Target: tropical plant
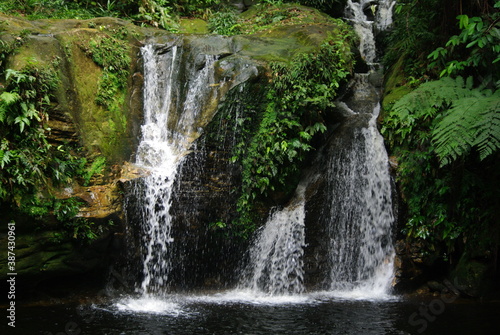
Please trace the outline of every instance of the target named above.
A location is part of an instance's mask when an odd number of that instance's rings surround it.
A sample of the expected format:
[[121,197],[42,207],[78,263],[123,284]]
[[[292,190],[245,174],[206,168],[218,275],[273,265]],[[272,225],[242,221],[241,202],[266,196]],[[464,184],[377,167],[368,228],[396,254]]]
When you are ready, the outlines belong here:
[[346,25],[339,24],[338,32],[343,38],[331,36],[315,52],[298,54],[290,63],[271,63],[272,79],[266,97],[265,107],[258,116],[258,125],[249,138],[245,138],[237,145],[233,162],[240,162],[242,169],[242,188],[238,206],[242,224],[253,227],[250,216],[253,207],[258,200],[269,196],[271,192],[281,191],[289,194],[296,185],[297,173],[308,152],[313,149],[311,144],[314,137],[326,130],[323,117],[333,106],[333,101],[341,82],[349,75],[353,65],[353,58],[350,50],[353,37]]
[[5,89],[0,95],[0,132],[3,136],[0,146],[0,181],[0,200],[9,203],[15,202],[19,207],[34,201],[41,190],[48,191],[47,187],[58,183],[63,184],[67,182],[75,175],[79,165],[79,159],[71,154],[71,148],[61,145],[56,147],[49,142],[47,125],[48,115],[54,91],[58,84],[57,76],[51,68],[41,68],[29,63],[23,70],[6,69],[6,76],[7,83]]
[[[480,169],[489,170],[495,166],[495,158],[500,147],[500,94],[484,87],[473,88],[473,79],[444,77],[439,80],[425,83],[396,102],[384,121],[383,132],[399,162],[397,177],[407,208],[406,224],[404,231],[411,238],[428,240],[427,248],[436,248],[441,240],[447,245],[448,251],[452,251],[459,236],[477,241],[482,232],[487,231],[493,222],[493,199],[499,192],[489,184],[496,178],[494,173],[480,173]],[[479,239],[484,241],[488,239],[483,235]]]
[[208,27],[211,32],[216,34],[223,35],[229,35],[227,36],[234,35],[240,33],[240,26],[238,23],[237,15],[234,10],[228,9],[229,10],[220,11],[213,13],[210,17],[208,21]]
[[390,128],[395,131],[387,135],[391,144],[401,145],[406,141],[413,142],[421,136],[423,121],[430,120],[430,125],[424,128],[432,137],[435,152],[440,160],[442,166],[451,163],[457,159],[466,157],[472,149],[477,150],[482,160],[500,148],[500,93],[487,89],[473,88],[473,78],[468,78],[467,82],[461,77],[455,78],[445,77],[437,81],[433,81],[423,84],[417,89],[406,95],[395,103],[386,121],[384,129]]
[[460,34],[452,36],[448,41],[444,47],[439,47],[429,54],[428,58],[432,60],[431,67],[443,68],[439,76],[450,75],[471,75],[480,76],[484,78],[489,77],[499,88],[500,84],[499,66],[500,62],[500,0],[496,0],[494,6],[495,10],[487,15],[471,17],[464,14],[458,16],[457,19],[459,23]]

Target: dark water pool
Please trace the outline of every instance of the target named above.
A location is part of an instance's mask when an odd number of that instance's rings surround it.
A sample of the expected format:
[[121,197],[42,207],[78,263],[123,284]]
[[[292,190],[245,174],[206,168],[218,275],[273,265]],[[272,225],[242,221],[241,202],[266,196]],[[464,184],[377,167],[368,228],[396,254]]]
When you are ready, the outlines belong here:
[[348,300],[332,297],[310,296],[287,300],[243,300],[214,295],[215,296],[174,296],[162,299],[125,299],[96,303],[75,304],[71,303],[40,306],[18,306],[16,317],[16,328],[7,327],[7,322],[3,321],[1,334],[157,334],[348,334],[500,334],[500,302],[475,302],[463,300],[450,301],[440,297],[419,300],[391,299],[380,301]]

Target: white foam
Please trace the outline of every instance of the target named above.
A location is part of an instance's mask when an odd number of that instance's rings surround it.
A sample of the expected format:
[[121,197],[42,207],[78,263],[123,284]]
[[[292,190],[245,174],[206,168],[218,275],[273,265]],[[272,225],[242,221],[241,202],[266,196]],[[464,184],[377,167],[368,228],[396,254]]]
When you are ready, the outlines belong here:
[[182,307],[178,303],[170,301],[164,298],[150,297],[132,298],[128,297],[116,303],[115,305],[118,310],[124,312],[147,313],[153,314],[172,315],[177,316],[183,313]]
[[357,287],[357,288],[346,290],[319,291],[311,293],[311,298],[319,301],[332,300],[357,301],[371,301],[375,302],[380,301],[398,301],[399,298],[384,291],[374,291],[369,289],[365,287]]
[[285,295],[273,295],[261,293],[256,293],[255,291],[248,289],[243,290],[236,290],[213,294],[211,295],[198,295],[190,296],[186,299],[191,302],[200,303],[225,304],[240,303],[244,304],[267,305],[305,304],[313,302],[309,296],[301,294]]

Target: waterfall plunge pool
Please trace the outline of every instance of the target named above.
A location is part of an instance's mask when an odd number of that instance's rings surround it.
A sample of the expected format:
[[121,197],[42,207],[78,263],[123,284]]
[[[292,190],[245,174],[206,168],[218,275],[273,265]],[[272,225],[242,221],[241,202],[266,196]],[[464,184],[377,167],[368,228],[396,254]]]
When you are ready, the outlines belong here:
[[397,298],[382,300],[361,300],[335,297],[329,294],[318,293],[270,298],[248,296],[243,292],[223,292],[207,295],[173,295],[163,299],[144,298],[139,299],[123,298],[116,300],[82,303],[67,302],[41,306],[18,306],[15,334],[190,334],[387,334],[497,334],[500,329],[497,319],[500,314],[500,302],[485,302],[437,297],[405,299]]

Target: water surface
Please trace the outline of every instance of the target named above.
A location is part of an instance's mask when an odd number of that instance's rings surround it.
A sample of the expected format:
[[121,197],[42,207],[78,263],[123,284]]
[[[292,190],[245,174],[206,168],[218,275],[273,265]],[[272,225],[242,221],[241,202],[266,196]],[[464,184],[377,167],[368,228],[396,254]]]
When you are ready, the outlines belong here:
[[276,298],[247,296],[242,292],[237,294],[225,293],[206,295],[174,295],[159,299],[141,297],[113,299],[105,302],[80,304],[72,303],[25,307],[18,307],[16,330],[18,334],[214,334],[415,334],[500,334],[499,318],[500,314],[500,302],[481,302],[461,300],[446,303],[439,297],[415,300],[396,298],[379,300],[347,299],[319,293]]

